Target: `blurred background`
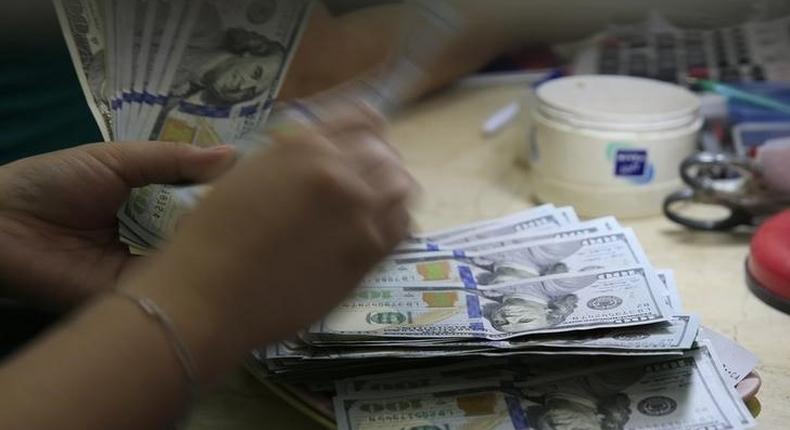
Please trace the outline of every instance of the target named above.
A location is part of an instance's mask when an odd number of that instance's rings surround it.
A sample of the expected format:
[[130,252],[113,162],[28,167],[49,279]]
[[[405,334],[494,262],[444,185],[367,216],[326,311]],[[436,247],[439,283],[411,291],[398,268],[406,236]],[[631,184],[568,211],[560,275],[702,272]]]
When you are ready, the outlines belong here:
[[[479,40],[479,46],[467,45],[467,50],[453,53],[472,57],[468,64],[452,70],[477,75],[477,70],[463,70],[479,64],[482,72],[540,71],[560,67],[577,67],[570,72],[635,74],[639,75],[668,73],[666,69],[658,70],[650,62],[661,47],[644,45],[643,34],[666,32],[666,28],[710,30],[766,21],[790,14],[790,2],[778,0],[603,0],[592,2],[582,0],[540,1],[498,0],[483,2],[456,0],[449,3],[471,11],[473,33]],[[0,145],[0,163],[30,155],[101,139],[87,108],[64,43],[52,4],[42,0],[6,1],[0,4]],[[345,60],[318,64],[296,58],[289,75],[299,76],[299,67],[307,64],[313,74],[328,76],[326,80],[316,79],[296,90],[286,81],[281,97],[304,96],[357,74],[388,53],[388,36],[379,34],[363,42],[365,32],[385,32],[396,28],[394,23],[403,18],[399,1],[356,0],[325,0],[317,8],[333,19],[310,24],[329,47],[326,55]],[[730,65],[709,59],[713,77],[732,81],[779,78],[780,72],[741,67],[736,74]],[[624,65],[591,61],[589,57],[612,46],[612,37],[621,39],[631,50]],[[345,48],[360,53],[364,58],[357,61],[347,55],[333,55],[332,50]],[[664,43],[678,43],[679,50],[684,35],[676,33]],[[353,28],[353,43],[340,34],[343,28]],[[456,76],[451,73],[438,81],[442,85]],[[587,50],[587,63],[581,53]],[[589,40],[597,33],[599,40]],[[380,51],[380,57],[370,51]]]

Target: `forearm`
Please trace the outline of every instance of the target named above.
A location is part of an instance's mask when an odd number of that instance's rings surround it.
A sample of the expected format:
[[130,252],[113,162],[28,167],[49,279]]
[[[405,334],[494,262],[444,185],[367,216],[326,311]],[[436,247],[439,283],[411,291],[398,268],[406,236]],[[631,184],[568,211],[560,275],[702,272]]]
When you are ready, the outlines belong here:
[[0,370],[0,401],[4,406],[0,421],[0,427],[34,429],[97,429],[114,428],[121,429],[162,428],[185,405],[186,393],[183,374],[164,337],[135,307],[116,298],[104,298],[90,305],[70,321],[66,322],[7,362]]
[[279,95],[280,99],[286,99],[306,97],[348,81],[374,68],[390,56],[398,40],[403,19],[403,6],[399,4],[371,7],[337,17],[332,16],[322,2],[314,2],[310,19],[288,71]]
[[[408,31],[409,20],[415,20],[413,7],[400,3],[365,8],[334,18],[321,2],[316,2],[309,22],[280,93],[281,98],[305,97],[360,76],[372,70],[392,57]],[[453,36],[453,42],[430,63],[425,71],[426,80],[414,92],[418,95],[439,88],[459,77],[479,68],[500,53],[531,39],[551,36],[558,31],[558,17],[551,17],[548,22],[542,17],[530,16],[530,2],[516,1],[500,1],[494,5],[476,0],[457,0],[447,3],[453,6],[462,25],[459,32]],[[573,18],[571,14],[565,21]]]
[[[159,323],[148,316],[130,300],[114,294],[107,294],[89,304],[70,319],[10,359],[0,370],[0,428],[39,429],[150,429],[163,428],[184,413],[190,394],[186,376],[172,343]],[[168,303],[169,310],[185,342],[198,358],[200,379],[205,382],[232,366],[241,355],[239,351],[210,351],[222,348],[223,343],[216,340],[217,335],[200,326],[201,315],[194,316],[195,324],[183,320],[183,315],[190,307],[176,309]]]
[[[627,22],[644,19],[648,10],[658,10],[680,25],[715,17],[715,21],[727,22],[738,15],[736,5],[745,6],[747,2],[736,2],[727,10],[713,7],[713,0],[690,2],[679,0],[666,1],[648,0],[564,0],[560,2],[549,0],[445,0],[459,16],[461,25],[452,42],[426,69],[426,79],[415,91],[416,96],[441,87],[468,73],[475,71],[497,56],[509,50],[535,42],[554,43],[579,39],[601,30],[616,17]],[[404,2],[364,8],[338,17],[331,16],[323,5],[318,1],[281,92],[282,98],[304,97],[329,88],[367,72],[394,54],[408,28],[403,25],[414,19],[412,7]]]

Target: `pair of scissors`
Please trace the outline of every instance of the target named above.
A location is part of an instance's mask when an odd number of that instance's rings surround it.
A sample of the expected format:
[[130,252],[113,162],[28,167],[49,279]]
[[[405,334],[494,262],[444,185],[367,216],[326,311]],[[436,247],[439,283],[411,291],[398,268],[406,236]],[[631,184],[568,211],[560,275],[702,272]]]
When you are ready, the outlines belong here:
[[[790,206],[790,194],[778,192],[767,187],[763,179],[763,171],[759,163],[750,157],[723,153],[700,152],[685,159],[680,166],[680,176],[687,187],[668,196],[663,203],[664,214],[672,221],[693,229],[716,231],[729,230],[739,226],[756,226],[765,218]],[[695,204],[718,206],[726,210],[728,215],[721,218],[688,216],[683,209],[687,206]]]

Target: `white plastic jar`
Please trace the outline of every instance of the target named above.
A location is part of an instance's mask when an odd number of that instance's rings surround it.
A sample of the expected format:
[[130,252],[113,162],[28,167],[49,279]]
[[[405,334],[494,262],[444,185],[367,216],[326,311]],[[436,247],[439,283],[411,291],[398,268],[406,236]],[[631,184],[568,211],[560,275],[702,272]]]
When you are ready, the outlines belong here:
[[699,98],[691,92],[680,86],[650,79],[623,76],[591,75],[566,77],[547,82],[536,89],[536,105],[531,109],[532,122],[529,153],[533,194],[539,200],[560,205],[573,205],[580,214],[588,216],[611,215],[622,217],[638,217],[660,214],[663,198],[681,185],[678,170],[682,160],[695,151],[697,136],[702,124]]

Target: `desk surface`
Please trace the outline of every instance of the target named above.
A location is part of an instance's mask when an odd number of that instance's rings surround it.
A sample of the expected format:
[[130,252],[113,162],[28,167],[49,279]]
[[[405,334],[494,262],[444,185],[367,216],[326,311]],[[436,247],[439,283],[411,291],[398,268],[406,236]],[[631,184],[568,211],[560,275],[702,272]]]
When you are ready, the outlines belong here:
[[[480,134],[481,122],[495,110],[524,95],[522,88],[505,86],[493,88],[456,88],[421,103],[404,113],[392,124],[391,139],[402,151],[406,164],[424,188],[424,194],[415,215],[420,229],[429,230],[506,214],[532,205],[527,170],[516,162],[516,153],[524,142],[526,131],[523,124],[510,127],[491,139],[483,139]],[[674,269],[685,309],[700,315],[704,324],[736,340],[759,357],[763,385],[758,397],[762,404],[758,429],[786,429],[790,424],[790,317],[767,306],[752,296],[744,282],[743,263],[748,251],[749,235],[689,232],[671,223],[661,217],[621,221],[623,225],[634,228],[654,266]],[[220,428],[234,430],[289,428],[294,429],[320,429],[240,372],[230,378],[222,388],[199,404],[187,428],[191,430]]]

